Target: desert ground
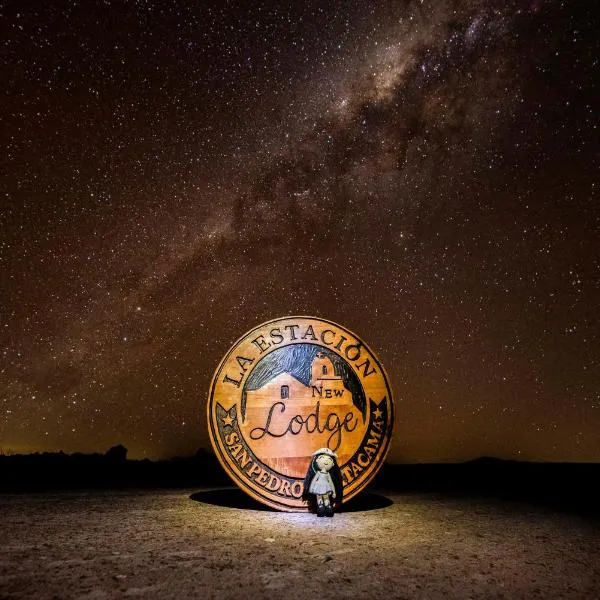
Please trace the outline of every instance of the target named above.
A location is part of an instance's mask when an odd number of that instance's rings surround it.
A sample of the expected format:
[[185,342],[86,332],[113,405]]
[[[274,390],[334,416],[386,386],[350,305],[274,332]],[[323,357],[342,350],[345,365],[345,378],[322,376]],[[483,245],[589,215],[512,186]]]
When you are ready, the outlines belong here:
[[600,599],[600,524],[596,518],[576,515],[519,502],[445,496],[440,494],[388,494],[366,493],[335,518],[318,518],[313,514],[281,513],[263,509],[249,500],[238,489],[192,490],[92,491],[0,495],[0,599],[34,598],[45,599],[71,598],[94,599],[136,597],[155,598],[351,598],[493,599],[497,598]]

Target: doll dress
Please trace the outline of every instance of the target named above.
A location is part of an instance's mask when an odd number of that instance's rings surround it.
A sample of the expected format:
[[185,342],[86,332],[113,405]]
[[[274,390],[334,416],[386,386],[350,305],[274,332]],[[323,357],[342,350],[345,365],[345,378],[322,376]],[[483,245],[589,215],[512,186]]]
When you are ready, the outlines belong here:
[[309,493],[319,495],[324,495],[329,493],[333,493],[334,489],[333,482],[329,473],[324,473],[320,471],[315,474],[312,480],[309,487]]

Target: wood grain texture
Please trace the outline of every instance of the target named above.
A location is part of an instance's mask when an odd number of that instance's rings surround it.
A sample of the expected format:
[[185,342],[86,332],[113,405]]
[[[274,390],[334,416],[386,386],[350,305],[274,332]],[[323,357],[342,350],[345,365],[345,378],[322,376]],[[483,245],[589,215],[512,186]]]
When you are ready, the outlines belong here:
[[358,494],[378,471],[388,451],[394,423],[394,405],[390,386],[383,367],[365,343],[349,330],[333,322],[313,317],[298,316],[276,319],[260,325],[240,338],[222,360],[213,377],[207,409],[210,437],[216,454],[226,471],[243,490],[263,503],[281,510],[306,511],[306,504],[302,499],[303,481],[313,451],[326,446],[336,452],[344,480],[344,501]]

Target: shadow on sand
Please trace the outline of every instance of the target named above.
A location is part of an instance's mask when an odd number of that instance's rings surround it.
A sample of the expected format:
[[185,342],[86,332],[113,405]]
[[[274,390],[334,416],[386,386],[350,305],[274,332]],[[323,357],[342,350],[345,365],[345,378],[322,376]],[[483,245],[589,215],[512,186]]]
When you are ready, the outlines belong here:
[[[234,488],[224,488],[215,490],[202,491],[194,493],[190,496],[191,500],[202,503],[237,509],[277,512],[275,509],[268,507],[253,499],[240,489]],[[393,501],[385,496],[376,493],[364,492],[338,508],[337,512],[358,512],[375,510],[385,508],[392,505]]]

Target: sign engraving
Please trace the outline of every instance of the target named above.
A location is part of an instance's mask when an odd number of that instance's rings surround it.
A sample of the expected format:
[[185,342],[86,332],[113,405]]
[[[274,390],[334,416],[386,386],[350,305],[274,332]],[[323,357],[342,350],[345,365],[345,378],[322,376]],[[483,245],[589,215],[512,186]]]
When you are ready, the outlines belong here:
[[315,451],[322,447],[337,455],[343,482],[343,501],[350,499],[368,484],[381,465],[388,451],[394,420],[394,409],[390,387],[383,368],[371,350],[352,332],[332,322],[312,317],[289,317],[274,320],[257,327],[238,340],[219,365],[212,382],[208,404],[209,434],[218,458],[234,481],[248,493],[269,506],[288,511],[306,511],[308,506],[303,498],[305,476]]

